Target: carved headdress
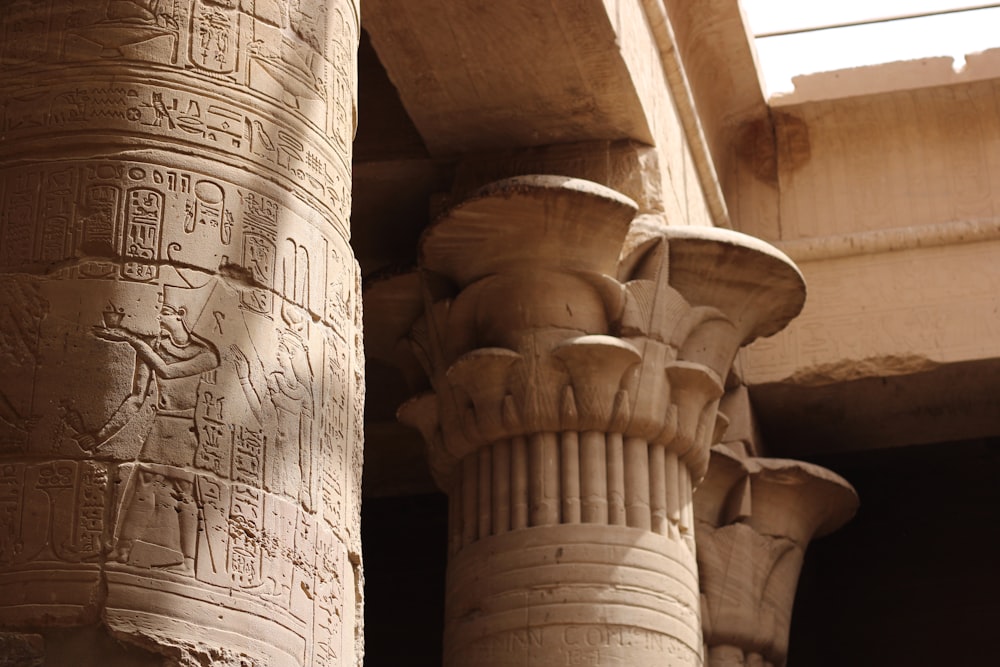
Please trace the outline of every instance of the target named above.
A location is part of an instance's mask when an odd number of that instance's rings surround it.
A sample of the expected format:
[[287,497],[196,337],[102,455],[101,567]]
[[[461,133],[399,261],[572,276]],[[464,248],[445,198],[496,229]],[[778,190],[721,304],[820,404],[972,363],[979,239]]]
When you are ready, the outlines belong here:
[[162,288],[162,297],[161,308],[169,309],[178,314],[185,326],[190,331],[194,329],[204,310],[211,293],[211,289],[182,287],[165,284]]
[[285,327],[281,329],[279,335],[283,338],[290,336],[298,340],[299,344],[305,347],[305,338],[308,336],[307,327],[309,317],[304,311],[288,302],[283,300],[281,307],[281,316],[284,323]]

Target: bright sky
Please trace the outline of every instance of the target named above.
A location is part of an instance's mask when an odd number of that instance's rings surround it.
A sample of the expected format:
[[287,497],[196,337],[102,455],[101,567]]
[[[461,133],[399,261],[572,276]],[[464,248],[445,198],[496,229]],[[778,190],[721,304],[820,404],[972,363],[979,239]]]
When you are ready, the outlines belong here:
[[[934,56],[953,56],[956,70],[964,65],[964,55],[1000,46],[1000,7],[958,13],[788,35],[757,38],[756,46],[765,81],[767,97],[794,90],[791,78],[798,75]],[[741,0],[753,33],[757,35],[828,25],[999,3],[973,0],[842,0],[835,2],[816,0]]]

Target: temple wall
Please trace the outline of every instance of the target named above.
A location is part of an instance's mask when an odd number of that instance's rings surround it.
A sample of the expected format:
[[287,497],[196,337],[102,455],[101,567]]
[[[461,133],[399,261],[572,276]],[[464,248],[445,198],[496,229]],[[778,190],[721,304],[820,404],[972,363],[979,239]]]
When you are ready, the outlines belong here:
[[[987,398],[997,391],[998,340],[996,255],[1000,234],[995,197],[999,171],[996,156],[1000,127],[993,112],[997,95],[996,80],[966,80],[952,72],[951,84],[912,88],[925,69],[931,77],[941,63],[933,59],[799,78],[802,94],[780,101],[773,111],[780,193],[775,195],[781,215],[775,220],[745,218],[741,229],[771,240],[800,264],[811,294],[801,318],[776,337],[756,344],[744,353],[745,381],[757,386],[755,406],[764,413],[765,428],[791,444],[784,453],[891,446],[984,437],[996,432],[996,411]],[[790,400],[799,408],[793,412],[822,420],[829,428],[816,439],[805,419],[780,417]],[[972,65],[985,63],[984,55],[970,59],[970,72],[983,74]],[[867,90],[880,82],[885,92]]]

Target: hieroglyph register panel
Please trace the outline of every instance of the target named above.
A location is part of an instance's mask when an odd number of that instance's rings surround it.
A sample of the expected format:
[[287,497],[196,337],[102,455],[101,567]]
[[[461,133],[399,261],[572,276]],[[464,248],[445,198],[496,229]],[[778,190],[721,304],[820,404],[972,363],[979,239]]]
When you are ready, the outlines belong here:
[[102,622],[115,637],[177,659],[207,659],[211,665],[347,665],[356,663],[360,565],[359,511],[364,383],[357,265],[348,242],[358,12],[350,0],[12,0],[0,12],[0,626],[26,630]]

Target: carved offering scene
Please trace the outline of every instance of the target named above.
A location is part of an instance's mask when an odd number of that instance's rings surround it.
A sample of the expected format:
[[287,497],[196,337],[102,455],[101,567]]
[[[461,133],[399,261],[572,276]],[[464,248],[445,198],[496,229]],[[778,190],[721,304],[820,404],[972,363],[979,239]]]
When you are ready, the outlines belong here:
[[0,324],[0,627],[37,634],[58,667],[70,659],[60,632],[94,632],[94,651],[86,658],[116,665],[146,652],[172,667],[342,667],[362,659],[360,509],[364,398],[359,269],[349,242],[351,138],[355,135],[357,4],[307,0],[14,0],[0,10]]
[[[349,521],[353,437],[360,428],[355,403],[354,267],[343,240],[310,226],[291,208],[266,195],[196,173],[140,163],[62,164],[55,170],[8,172],[2,193],[8,209],[0,225],[4,263],[2,309],[5,321],[0,379],[0,462],[6,507],[0,566],[9,585],[24,586],[26,599],[44,599],[52,588],[41,565],[67,572],[78,588],[75,610],[64,597],[60,615],[85,616],[100,571],[110,582],[107,613],[116,607],[124,622],[150,594],[171,597],[196,585],[204,623],[225,629],[247,611],[276,620],[287,665],[306,653],[317,622],[342,623],[346,589],[353,599],[353,575],[347,545],[358,538]],[[235,615],[231,618],[214,613],[221,594]],[[23,611],[7,606],[0,614],[27,621]],[[265,650],[248,636],[247,656]]]

